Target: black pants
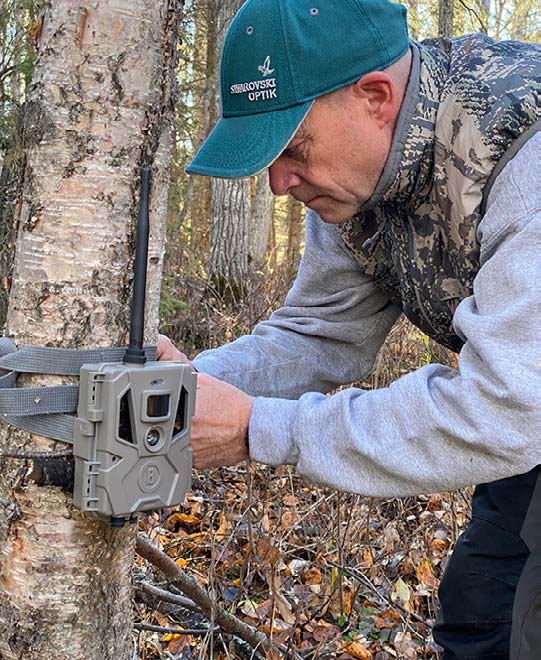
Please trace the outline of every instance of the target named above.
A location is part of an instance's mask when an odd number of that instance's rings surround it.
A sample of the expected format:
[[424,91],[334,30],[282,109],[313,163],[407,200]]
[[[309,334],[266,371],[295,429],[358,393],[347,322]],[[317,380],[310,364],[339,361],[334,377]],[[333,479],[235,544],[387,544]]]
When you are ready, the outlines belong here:
[[479,486],[475,489],[472,506],[472,521],[457,542],[441,583],[439,593],[441,609],[434,630],[434,638],[445,650],[443,660],[541,660],[541,465],[526,474]]

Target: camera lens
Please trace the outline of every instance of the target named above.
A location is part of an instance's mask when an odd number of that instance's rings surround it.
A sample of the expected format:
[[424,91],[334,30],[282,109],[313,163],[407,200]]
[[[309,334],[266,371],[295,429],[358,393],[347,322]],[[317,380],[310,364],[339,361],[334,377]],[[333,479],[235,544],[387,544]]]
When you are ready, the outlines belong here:
[[146,441],[149,446],[154,447],[159,443],[160,439],[160,433],[158,429],[153,428],[148,431],[146,438]]

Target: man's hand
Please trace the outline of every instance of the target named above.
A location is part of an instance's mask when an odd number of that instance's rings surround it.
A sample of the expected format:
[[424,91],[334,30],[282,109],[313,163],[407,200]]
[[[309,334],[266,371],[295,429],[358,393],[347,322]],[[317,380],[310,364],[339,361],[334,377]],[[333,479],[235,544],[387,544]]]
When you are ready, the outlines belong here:
[[[250,417],[254,399],[235,387],[205,374],[198,374],[195,415],[192,421],[191,440],[194,467],[199,469],[237,464],[249,457],[246,441]],[[159,334],[157,348],[157,359],[163,361],[180,362],[194,367],[187,357],[176,348],[168,337]]]
[[249,455],[246,440],[254,398],[231,385],[201,373],[197,376],[197,388],[195,414],[192,422],[191,441],[194,467],[201,469],[236,464],[247,459]]
[[185,364],[190,365],[195,372],[195,369],[187,357],[177,349],[168,337],[162,334],[158,335],[157,350],[157,359],[161,361],[179,362]]

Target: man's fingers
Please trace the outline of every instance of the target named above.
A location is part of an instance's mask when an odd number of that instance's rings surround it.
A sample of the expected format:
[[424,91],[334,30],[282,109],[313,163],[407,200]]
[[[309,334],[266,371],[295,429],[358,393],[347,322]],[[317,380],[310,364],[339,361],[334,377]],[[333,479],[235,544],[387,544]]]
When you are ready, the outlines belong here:
[[188,365],[193,366],[187,357],[176,348],[169,338],[164,335],[158,335],[157,350],[157,359],[161,361],[179,362]]
[[167,355],[174,347],[170,339],[167,336],[159,334],[157,342],[157,356],[158,360],[167,360]]

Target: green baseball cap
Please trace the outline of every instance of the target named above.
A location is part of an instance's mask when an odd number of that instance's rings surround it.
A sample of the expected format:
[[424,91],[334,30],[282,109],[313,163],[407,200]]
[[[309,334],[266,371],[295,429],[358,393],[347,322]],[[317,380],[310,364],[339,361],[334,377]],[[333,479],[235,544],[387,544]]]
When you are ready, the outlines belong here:
[[220,77],[222,116],[186,171],[192,173],[225,178],[247,177],[258,173],[270,166],[286,147],[308,113],[316,98],[354,82],[367,73],[388,67],[405,54],[409,46],[405,7],[389,0],[248,0],[233,19],[224,41],[221,58]]

